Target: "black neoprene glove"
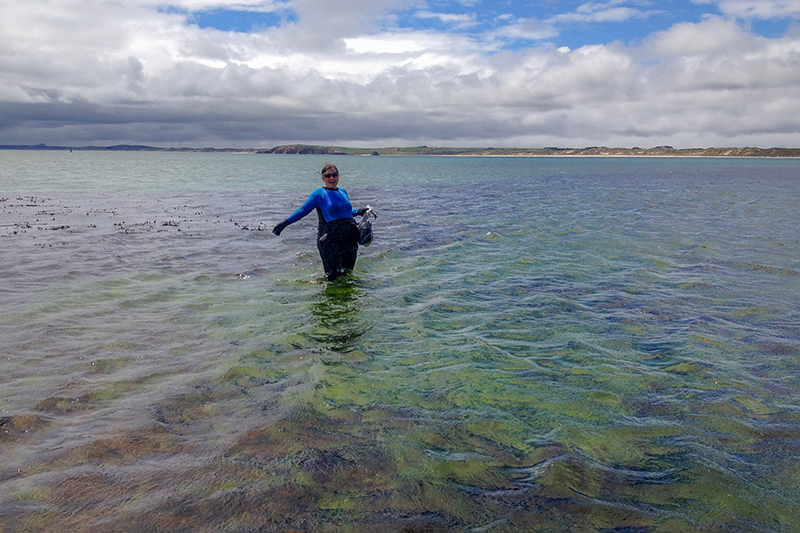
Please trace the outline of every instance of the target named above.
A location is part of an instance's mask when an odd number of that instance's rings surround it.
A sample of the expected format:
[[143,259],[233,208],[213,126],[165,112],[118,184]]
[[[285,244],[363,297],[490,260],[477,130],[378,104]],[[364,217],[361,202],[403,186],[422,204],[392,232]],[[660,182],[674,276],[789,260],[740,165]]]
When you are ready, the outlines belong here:
[[356,213],[357,216],[363,216],[368,210],[368,208],[360,208]]
[[279,236],[284,229],[289,225],[288,221],[284,220],[273,228],[272,233],[278,236]]

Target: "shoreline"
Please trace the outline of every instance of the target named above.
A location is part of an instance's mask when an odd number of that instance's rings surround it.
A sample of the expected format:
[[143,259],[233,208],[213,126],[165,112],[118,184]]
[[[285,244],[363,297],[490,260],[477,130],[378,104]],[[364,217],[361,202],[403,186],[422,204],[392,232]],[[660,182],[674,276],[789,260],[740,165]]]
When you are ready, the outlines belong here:
[[154,147],[142,145],[86,146],[50,146],[43,144],[36,145],[0,145],[0,151],[60,151],[173,152],[273,155],[378,156],[386,157],[409,156],[478,157],[635,157],[682,158],[769,158],[792,159],[800,158],[800,148],[774,148],[738,147],[676,149],[669,146],[660,146],[653,148],[620,148],[598,147],[576,148],[456,148],[420,146],[416,147],[352,148],[300,144],[280,146],[266,149],[248,148],[230,148]]

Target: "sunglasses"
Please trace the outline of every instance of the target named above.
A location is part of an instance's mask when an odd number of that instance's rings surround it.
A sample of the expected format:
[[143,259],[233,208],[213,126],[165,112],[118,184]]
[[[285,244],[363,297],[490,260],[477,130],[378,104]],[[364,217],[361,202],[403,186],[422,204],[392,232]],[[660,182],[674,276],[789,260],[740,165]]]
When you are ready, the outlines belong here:
[[336,177],[340,176],[339,175],[338,171],[333,173],[327,173],[322,176],[325,178],[329,178]]

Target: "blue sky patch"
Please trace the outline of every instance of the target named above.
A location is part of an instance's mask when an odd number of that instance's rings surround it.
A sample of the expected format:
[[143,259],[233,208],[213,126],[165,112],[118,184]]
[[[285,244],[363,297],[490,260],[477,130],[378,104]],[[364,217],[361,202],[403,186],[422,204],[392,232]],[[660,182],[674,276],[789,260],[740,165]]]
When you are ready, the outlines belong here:
[[[445,1],[429,2],[424,9],[414,8],[395,12],[391,27],[407,30],[459,33],[480,36],[509,25],[527,23],[550,29],[539,37],[518,34],[507,39],[505,47],[511,49],[530,47],[538,42],[575,49],[585,45],[606,44],[615,41],[634,44],[658,31],[663,31],[680,22],[697,23],[708,17],[722,15],[713,2],[694,2],[690,0],[675,0],[664,2],[652,2],[640,0],[558,1],[544,1],[535,2]],[[223,31],[249,33],[297,21],[297,15],[288,8],[279,12],[262,12],[222,9],[194,12],[168,7],[159,8],[163,12],[187,14],[187,21],[202,28],[213,28]],[[789,20],[743,20],[758,34],[773,38],[783,35],[787,30]]]
[[287,12],[278,13],[274,12],[259,12],[226,10],[220,9],[218,10],[195,12],[188,19],[201,28],[213,28],[218,30],[245,33],[256,32],[271,27],[280,26],[294,19],[294,15]]

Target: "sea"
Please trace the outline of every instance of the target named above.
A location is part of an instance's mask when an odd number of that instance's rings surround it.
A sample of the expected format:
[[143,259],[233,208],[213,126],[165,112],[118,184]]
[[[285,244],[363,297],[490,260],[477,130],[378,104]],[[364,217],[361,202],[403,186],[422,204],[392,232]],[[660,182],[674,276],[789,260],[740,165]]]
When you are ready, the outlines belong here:
[[[689,532],[800,532],[800,160],[742,158],[319,156],[187,152],[0,151],[0,532]],[[316,217],[312,215],[274,236],[270,231],[322,184],[319,171],[327,161],[336,164],[354,207],[372,206],[376,213],[372,246],[361,248],[354,273],[327,283],[315,246]]]

